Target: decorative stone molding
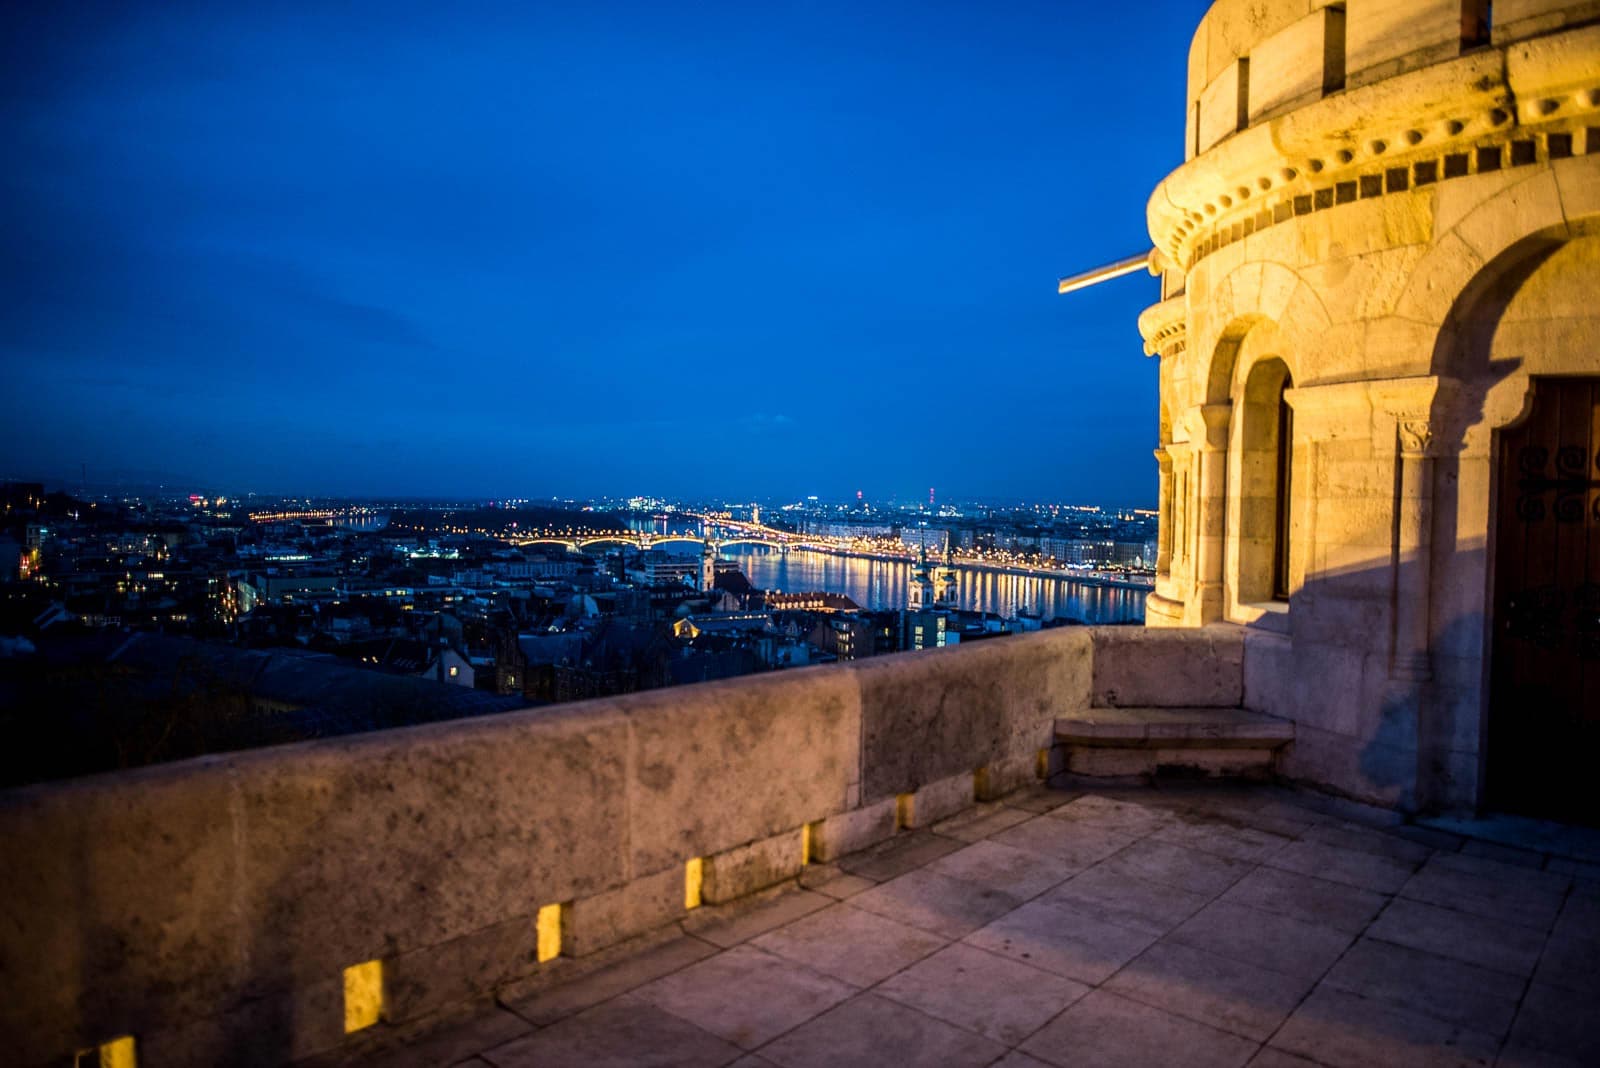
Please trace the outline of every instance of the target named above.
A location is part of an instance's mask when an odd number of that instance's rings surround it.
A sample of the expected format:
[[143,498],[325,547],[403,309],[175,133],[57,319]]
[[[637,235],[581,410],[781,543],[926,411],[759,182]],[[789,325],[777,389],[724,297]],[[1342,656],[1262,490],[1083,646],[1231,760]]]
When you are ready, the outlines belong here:
[[1600,25],[1502,47],[1485,49],[1328,96],[1234,134],[1175,170],[1155,191],[1146,213],[1154,245],[1174,263],[1191,267],[1209,253],[1278,223],[1357,200],[1387,195],[1454,178],[1600,150],[1600,75],[1592,61],[1600,46]]
[[1145,341],[1144,350],[1146,356],[1160,355],[1163,359],[1181,353],[1186,350],[1187,328],[1187,302],[1184,295],[1178,294],[1147,308],[1139,315],[1138,326]]

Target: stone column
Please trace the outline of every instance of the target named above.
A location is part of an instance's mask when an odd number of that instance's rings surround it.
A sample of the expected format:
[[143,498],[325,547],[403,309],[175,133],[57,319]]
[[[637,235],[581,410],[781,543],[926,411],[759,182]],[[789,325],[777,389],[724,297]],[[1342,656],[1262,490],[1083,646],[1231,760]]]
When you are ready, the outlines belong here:
[[1195,566],[1199,622],[1205,625],[1222,619],[1225,605],[1224,588],[1225,540],[1227,504],[1227,451],[1232,404],[1228,403],[1206,404],[1199,409],[1204,425],[1204,437],[1198,452],[1199,511],[1198,548]]
[[1423,682],[1432,678],[1429,628],[1433,465],[1431,454],[1433,432],[1426,417],[1402,415],[1397,421],[1400,471],[1397,522],[1394,628],[1390,678],[1401,682]]
[[1158,463],[1159,477],[1159,487],[1158,554],[1156,562],[1156,570],[1158,577],[1166,576],[1170,573],[1175,519],[1173,503],[1172,457],[1165,447],[1154,450],[1154,456]]

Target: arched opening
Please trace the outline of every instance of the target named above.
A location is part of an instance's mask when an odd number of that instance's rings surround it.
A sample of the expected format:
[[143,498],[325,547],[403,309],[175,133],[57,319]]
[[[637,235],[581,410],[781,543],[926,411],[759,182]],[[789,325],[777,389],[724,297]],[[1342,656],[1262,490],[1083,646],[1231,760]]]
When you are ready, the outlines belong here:
[[1293,415],[1285,394],[1294,386],[1285,361],[1274,357],[1259,361],[1251,367],[1237,409],[1237,447],[1239,451],[1238,598],[1241,603],[1287,602],[1293,590],[1292,569]]

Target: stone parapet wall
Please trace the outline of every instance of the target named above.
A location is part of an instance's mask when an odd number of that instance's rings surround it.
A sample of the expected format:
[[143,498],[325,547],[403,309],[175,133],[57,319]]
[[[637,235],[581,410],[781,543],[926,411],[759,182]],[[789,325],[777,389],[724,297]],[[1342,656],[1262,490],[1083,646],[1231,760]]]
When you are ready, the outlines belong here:
[[[1240,692],[1240,641],[1217,633],[1071,627],[930,653],[908,654],[518,713],[240,753],[0,794],[0,1021],[10,1064],[53,1064],[124,1034],[136,1037],[140,1065],[279,1063],[345,1044],[346,968],[380,961],[385,1019],[417,1020],[683,918],[693,897],[716,904],[793,877],[807,860],[826,860],[1028,783],[1048,768],[1054,718],[1110,687],[1125,693],[1145,676],[1169,687],[1192,675],[1207,694]],[[540,931],[556,929],[562,956],[541,964]]]

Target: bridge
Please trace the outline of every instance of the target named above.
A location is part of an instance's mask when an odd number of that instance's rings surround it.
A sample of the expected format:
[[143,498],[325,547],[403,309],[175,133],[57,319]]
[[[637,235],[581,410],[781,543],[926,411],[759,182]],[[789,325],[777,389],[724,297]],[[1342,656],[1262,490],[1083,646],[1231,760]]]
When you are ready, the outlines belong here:
[[840,548],[832,539],[814,537],[773,530],[751,531],[733,530],[731,536],[720,536],[714,527],[710,536],[685,532],[661,534],[649,531],[614,531],[572,530],[532,532],[507,538],[511,543],[521,547],[540,545],[560,546],[573,551],[581,551],[595,546],[611,544],[624,545],[648,550],[672,544],[711,545],[714,550],[741,544],[760,545],[786,552],[794,548],[828,550]]

